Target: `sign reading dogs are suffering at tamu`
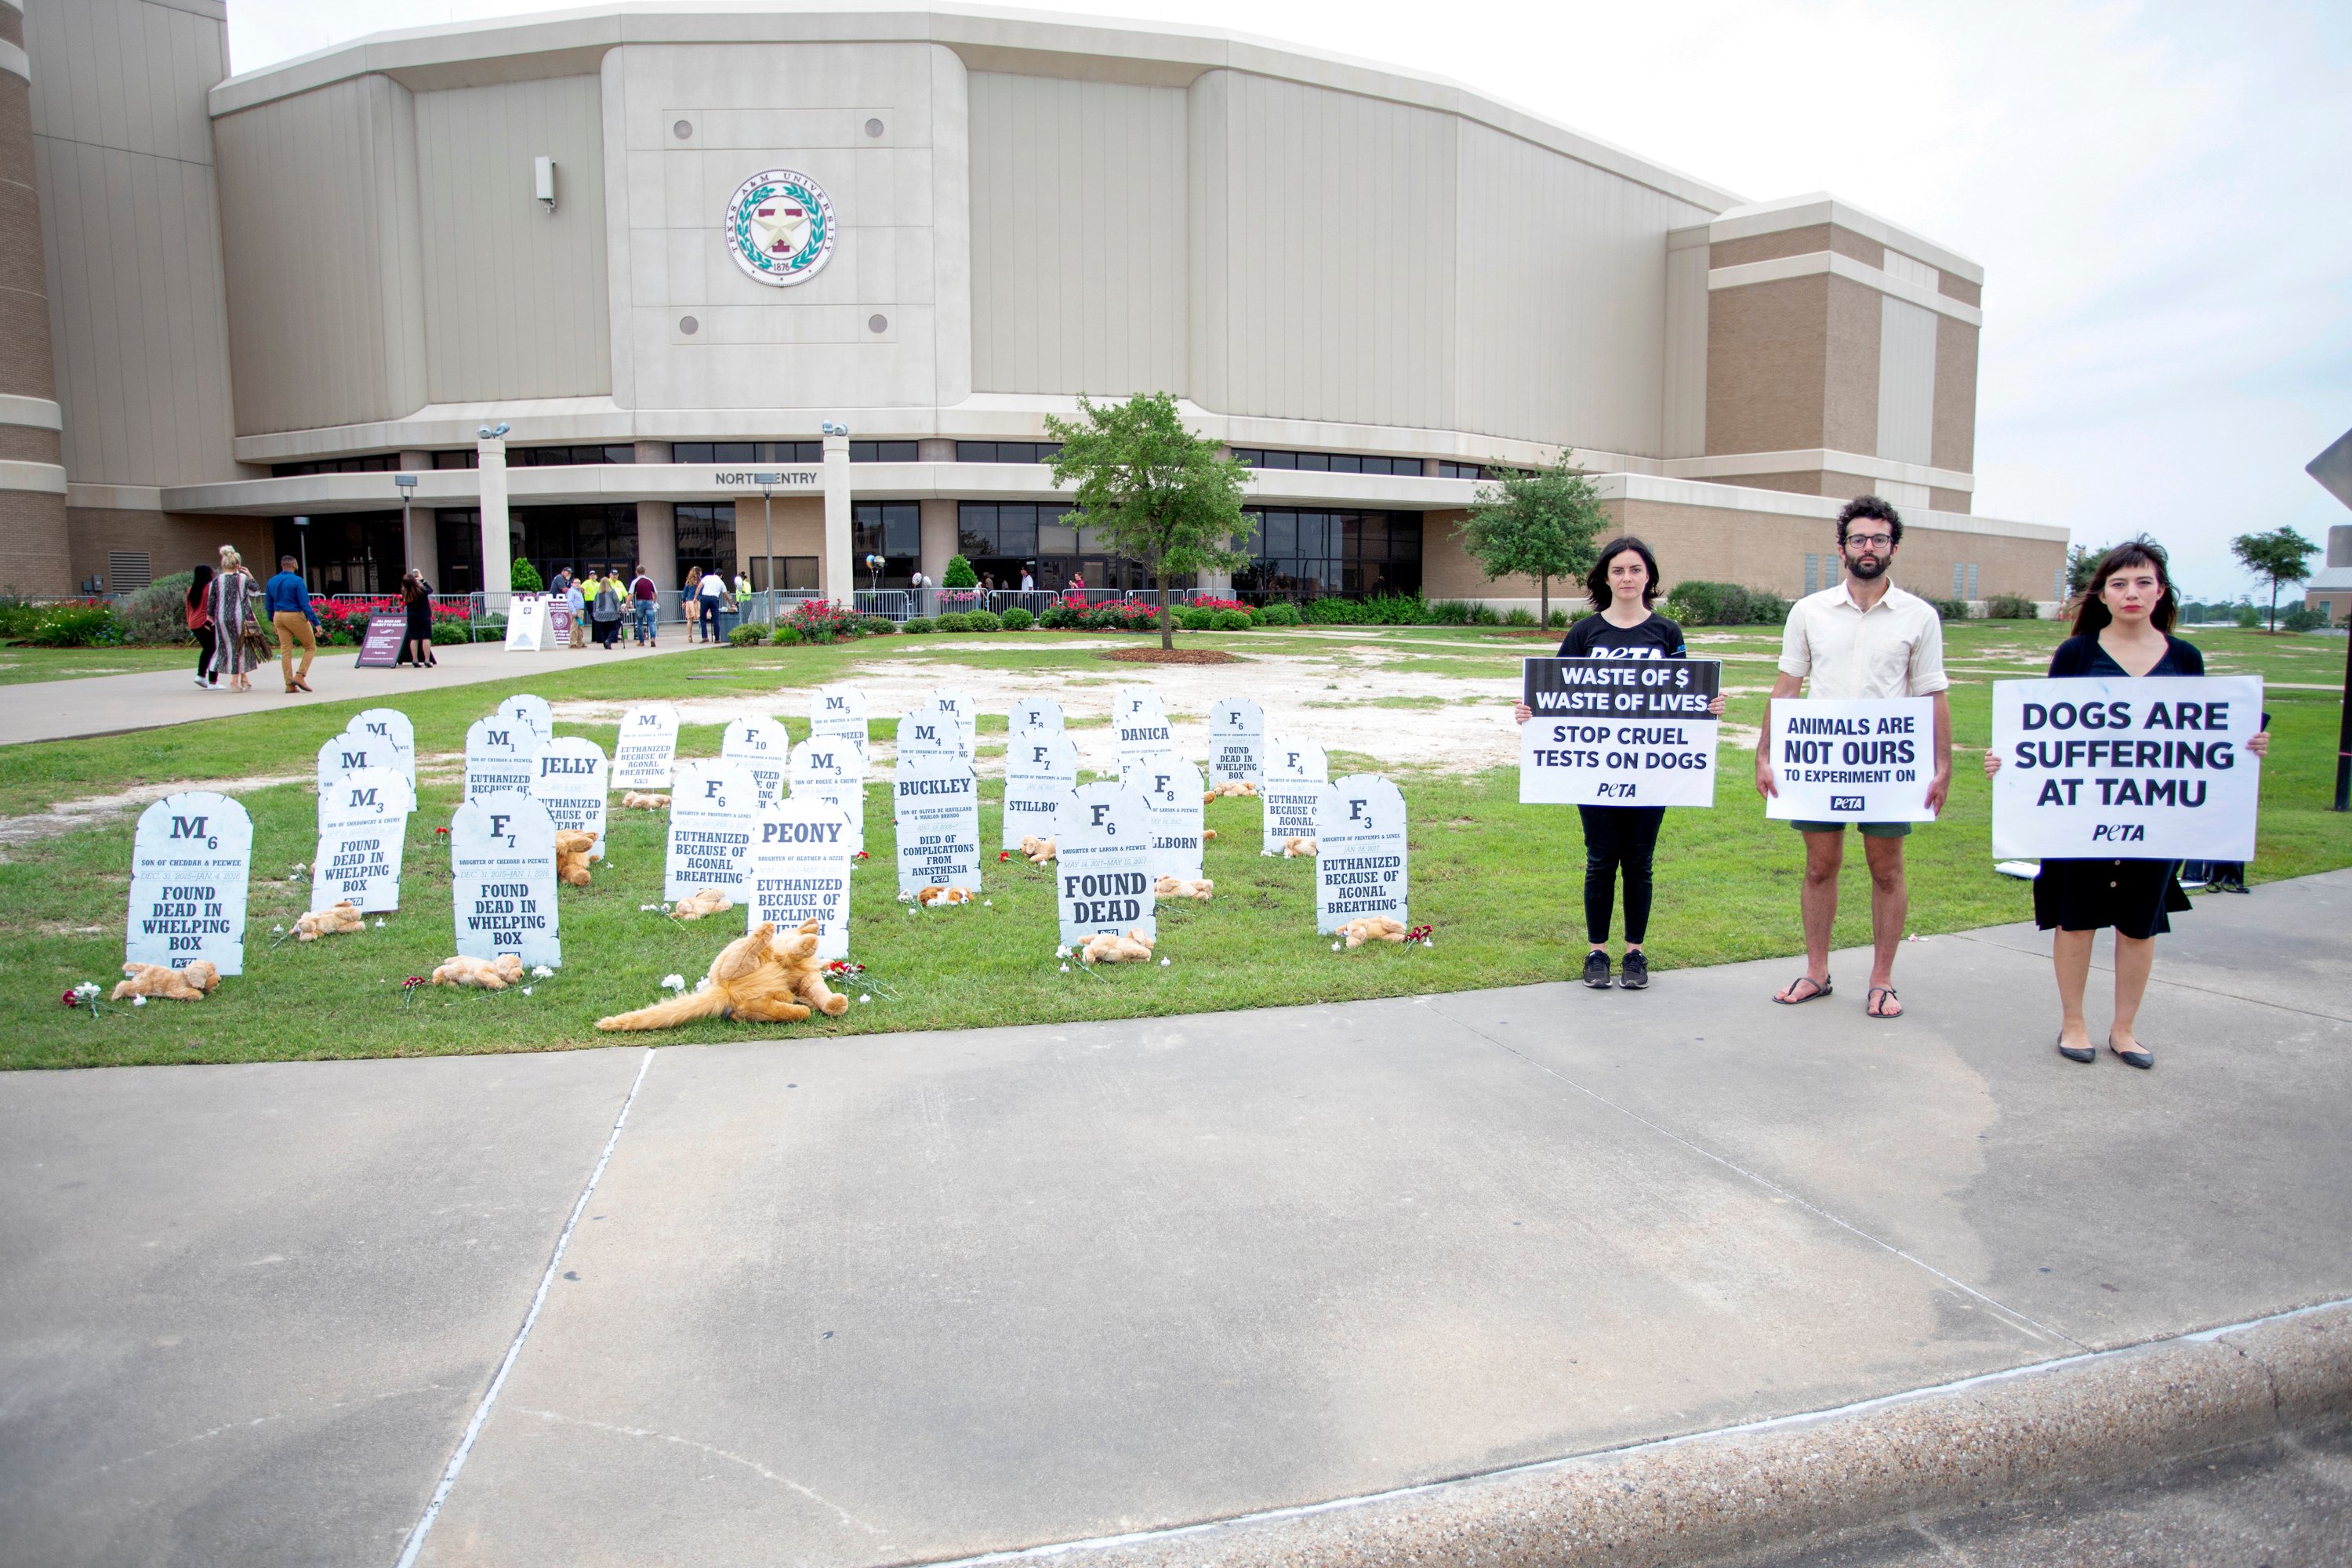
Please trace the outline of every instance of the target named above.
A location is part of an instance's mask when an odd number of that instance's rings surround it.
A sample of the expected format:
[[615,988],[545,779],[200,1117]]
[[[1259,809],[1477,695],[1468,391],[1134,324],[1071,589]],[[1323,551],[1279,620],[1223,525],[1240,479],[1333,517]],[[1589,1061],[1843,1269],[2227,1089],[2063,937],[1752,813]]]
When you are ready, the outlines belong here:
[[628,791],[667,791],[671,785],[679,726],[678,710],[667,702],[631,706],[622,713],[609,779],[612,789]]
[[793,931],[811,918],[821,921],[818,957],[828,960],[846,957],[848,951],[848,906],[852,867],[848,821],[831,803],[810,796],[794,796],[764,805],[759,816],[748,869],[747,931],[771,921],[781,932]]
[[1156,941],[1155,900],[1148,805],[1139,795],[1121,784],[1097,781],[1080,787],[1066,803],[1057,827],[1057,859],[1055,863],[1061,944],[1074,948],[1097,933],[1124,934],[1131,931]]
[[1074,742],[1058,729],[1035,728],[1014,731],[1008,738],[1000,849],[1017,850],[1024,837],[1053,838],[1057,829],[1056,814],[1063,801],[1076,788],[1077,758]]
[[1204,805],[1200,771],[1171,752],[1159,752],[1130,759],[1121,772],[1121,784],[1142,796],[1146,803],[1151,854],[1150,865],[1154,875],[1194,879],[1202,876],[1204,838]]
[[211,963],[222,977],[241,975],[253,827],[245,807],[230,798],[209,791],[171,795],[145,808],[136,826],[124,961],[182,967],[200,960]]
[[414,801],[405,780],[389,768],[366,768],[346,773],[320,787],[320,840],[313,863],[313,879],[310,909],[318,912],[347,899],[364,913],[397,910],[405,829]]
[[547,808],[557,830],[585,830],[598,836],[589,853],[591,860],[604,859],[607,831],[608,763],[601,746],[582,737],[566,737],[545,742],[534,758],[534,772],[530,794]]
[[2260,760],[2245,751],[2245,742],[2261,730],[2262,680],[2255,677],[2074,679],[1997,681],[1993,689],[1993,747],[2003,764],[1993,779],[1992,843],[1997,857],[2249,860],[2254,857]]
[[845,734],[815,735],[793,748],[788,782],[792,798],[821,800],[841,813],[848,825],[848,853],[853,855],[864,850],[866,753],[863,741]]
[[1213,786],[1231,781],[1244,781],[1258,786],[1264,784],[1265,741],[1263,710],[1259,704],[1245,699],[1224,699],[1213,705],[1210,726],[1209,783]]
[[465,752],[466,798],[473,800],[495,794],[529,794],[533,772],[531,762],[543,739],[528,722],[502,711],[475,721],[467,730]]
[[561,966],[553,822],[543,805],[526,795],[510,794],[464,802],[453,817],[450,832],[457,952],[461,956],[491,959],[515,953],[525,966]]
[[722,734],[720,757],[740,764],[752,775],[763,805],[782,796],[792,745],[785,726],[772,718],[746,717],[730,721]]
[[1261,797],[1264,803],[1264,854],[1280,854],[1291,837],[1312,838],[1316,836],[1319,787],[1328,782],[1328,763],[1323,747],[1310,741],[1277,736],[1269,741]]
[[1777,793],[1768,800],[1767,817],[1819,822],[1933,821],[1924,797],[1935,772],[1933,701],[1923,698],[1846,700],[1777,699],[1771,704],[1768,754]]
[[[961,750],[908,750],[902,738],[894,776],[898,889],[909,897],[927,886],[958,887],[977,893],[982,887],[977,785],[970,755]],[[900,725],[902,737],[915,719],[912,715]],[[952,715],[941,713],[940,721],[952,728]]]
[[674,901],[713,888],[740,902],[744,899],[744,874],[759,807],[757,787],[750,773],[739,764],[724,761],[689,760],[676,766],[665,870],[665,899]]
[[1349,775],[1318,791],[1318,932],[1328,935],[1356,918],[1385,914],[1407,923],[1408,875],[1405,805],[1396,784],[1378,775]]
[[352,717],[345,728],[348,733],[366,733],[383,738],[394,747],[400,771],[413,790],[415,781],[414,734],[413,723],[404,712],[388,707],[364,710]]
[[1597,658],[1536,658],[1525,660],[1523,700],[1535,715],[1521,728],[1520,800],[1523,804],[1713,806],[1719,723],[1707,710],[1719,688],[1720,664],[1715,660]]

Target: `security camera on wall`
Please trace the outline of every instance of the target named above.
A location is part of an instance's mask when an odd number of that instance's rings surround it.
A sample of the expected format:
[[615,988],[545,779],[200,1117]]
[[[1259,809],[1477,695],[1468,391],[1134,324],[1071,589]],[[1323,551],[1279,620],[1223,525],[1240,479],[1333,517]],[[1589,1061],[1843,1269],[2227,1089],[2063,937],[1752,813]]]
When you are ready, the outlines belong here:
[[551,214],[556,208],[555,162],[551,156],[541,155],[534,158],[534,185],[535,198]]

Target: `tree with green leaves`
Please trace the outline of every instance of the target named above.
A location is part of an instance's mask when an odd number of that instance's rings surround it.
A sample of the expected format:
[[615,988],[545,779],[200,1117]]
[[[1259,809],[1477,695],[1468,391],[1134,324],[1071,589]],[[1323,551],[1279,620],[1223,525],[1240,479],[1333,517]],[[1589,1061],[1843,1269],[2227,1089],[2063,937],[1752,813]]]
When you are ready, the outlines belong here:
[[2268,579],[2271,586],[2270,629],[2273,634],[2278,630],[2277,597],[2282,584],[2302,582],[2309,576],[2307,558],[2321,548],[2289,527],[2282,527],[2269,532],[2241,535],[2231,541],[2231,552],[2251,574]]
[[534,564],[525,557],[518,555],[511,559],[509,570],[510,591],[520,593],[538,593],[543,590],[543,582]]
[[950,558],[943,570],[940,585],[948,589],[978,587],[979,578],[968,558],[960,552]]
[[1497,469],[1497,478],[1475,492],[1469,514],[1458,530],[1465,552],[1478,562],[1489,582],[1510,574],[1534,577],[1539,584],[1540,624],[1549,626],[1549,584],[1553,577],[1579,578],[1590,570],[1595,559],[1595,538],[1610,524],[1595,486],[1566,449],[1551,467],[1534,470]]
[[1047,434],[1062,445],[1052,464],[1056,485],[1075,487],[1076,512],[1064,520],[1119,557],[1140,563],[1158,585],[1158,610],[1163,649],[1173,649],[1168,579],[1175,574],[1244,565],[1252,557],[1233,543],[1246,529],[1240,503],[1250,475],[1247,467],[1223,454],[1220,443],[1186,430],[1172,394],[1154,393],[1099,405],[1081,394],[1077,419],[1046,418]]
[[2069,549],[2066,564],[2066,582],[2069,599],[2081,597],[2091,586],[2091,580],[2098,563],[2105,556],[2108,547],[2092,547],[2084,545],[2074,545]]

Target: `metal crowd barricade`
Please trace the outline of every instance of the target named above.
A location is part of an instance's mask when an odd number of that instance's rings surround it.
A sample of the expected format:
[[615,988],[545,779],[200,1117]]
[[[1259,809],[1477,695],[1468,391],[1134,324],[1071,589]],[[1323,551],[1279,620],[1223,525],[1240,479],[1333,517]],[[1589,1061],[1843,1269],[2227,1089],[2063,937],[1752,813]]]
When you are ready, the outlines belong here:
[[862,616],[877,616],[899,624],[912,617],[912,595],[908,590],[855,590],[853,596],[854,608]]
[[1020,608],[1034,615],[1041,613],[1059,601],[1059,595],[1049,590],[1000,590],[990,591],[986,595],[987,608],[992,612],[1001,614],[1008,608]]

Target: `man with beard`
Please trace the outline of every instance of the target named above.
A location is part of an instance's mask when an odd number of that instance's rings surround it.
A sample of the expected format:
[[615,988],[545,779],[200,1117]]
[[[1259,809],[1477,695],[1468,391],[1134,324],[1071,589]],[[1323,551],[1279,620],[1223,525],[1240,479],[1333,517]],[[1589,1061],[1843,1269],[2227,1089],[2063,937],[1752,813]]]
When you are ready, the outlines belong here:
[[[1933,696],[1935,771],[1925,795],[1928,810],[1939,815],[1949,788],[1951,727],[1942,653],[1940,618],[1933,605],[1894,585],[1886,577],[1904,528],[1893,506],[1874,495],[1849,501],[1835,524],[1845,576],[1838,585],[1798,601],[1789,615],[1772,700],[1797,697],[1810,679],[1811,699],[1843,700]],[[1892,984],[1892,967],[1908,913],[1902,845],[1909,822],[1859,823],[1871,876],[1874,960],[1865,1010],[1872,1018],[1897,1018],[1905,1010]],[[1844,841],[1843,823],[1795,821],[1790,825],[1805,836],[1807,863],[1801,904],[1808,969],[1773,998],[1782,1005],[1800,1005],[1831,994],[1828,957],[1836,911]],[[1770,733],[1769,701],[1756,759],[1756,788],[1767,797],[1777,793],[1766,737]]]

